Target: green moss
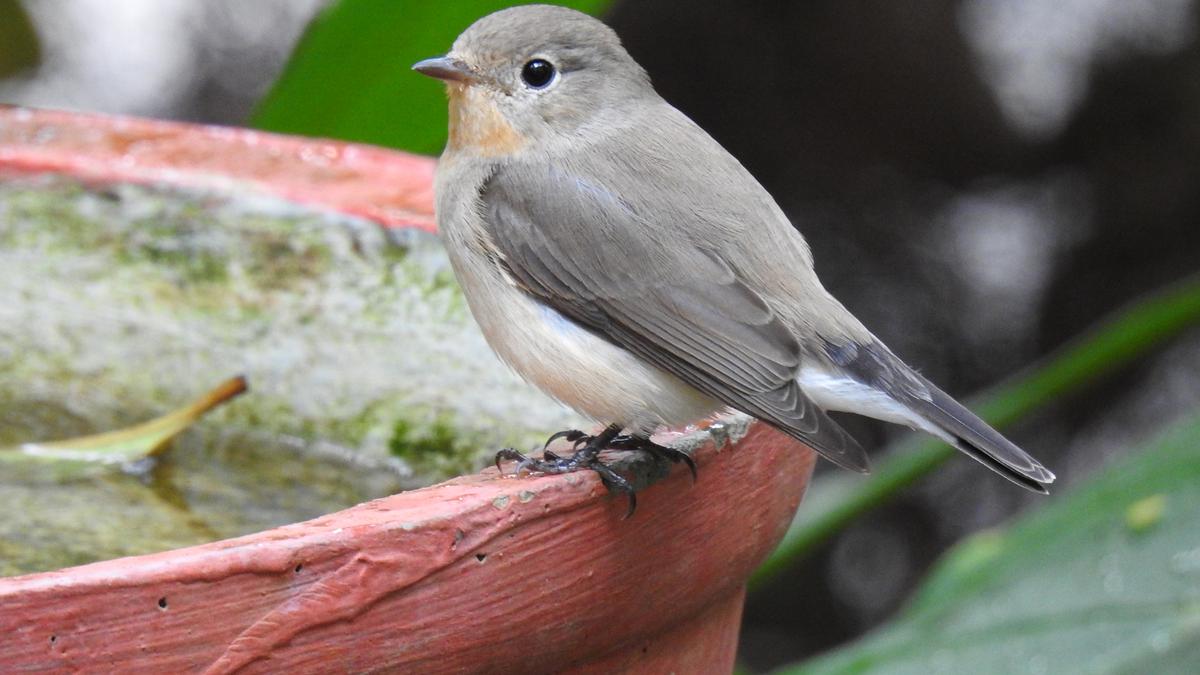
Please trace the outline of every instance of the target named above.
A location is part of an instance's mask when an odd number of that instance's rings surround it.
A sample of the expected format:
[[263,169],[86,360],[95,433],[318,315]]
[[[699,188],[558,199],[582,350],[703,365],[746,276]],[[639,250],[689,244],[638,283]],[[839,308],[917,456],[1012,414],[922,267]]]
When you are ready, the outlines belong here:
[[399,419],[394,423],[391,437],[388,442],[389,451],[393,456],[411,461],[426,458],[432,455],[449,455],[455,451],[455,435],[453,429],[443,420],[438,420],[423,430],[418,430],[409,420]]
[[408,262],[410,252],[408,247],[394,243],[383,247],[379,253],[382,263],[389,268],[398,265]]
[[458,432],[450,419],[440,415],[428,424],[416,423],[409,419],[399,419],[394,422],[388,444],[389,452],[395,457],[404,461],[418,474],[449,475],[473,470],[479,463],[478,446]]
[[[474,326],[437,238],[418,232],[389,233],[368,223],[274,204],[121,185],[96,191],[65,180],[0,180],[0,313],[10,318],[0,330],[0,446],[70,437],[124,426],[160,414],[228,376],[246,374],[252,390],[181,436],[155,467],[149,486],[111,466],[98,478],[0,470],[0,542],[0,564],[15,561],[14,571],[28,571],[115,556],[204,541],[307,518],[367,498],[433,482],[485,466],[497,446],[532,448],[550,430],[580,423],[515,377],[492,354]],[[23,559],[19,552],[57,551],[53,562]],[[70,530],[100,512],[113,524]]]
[[283,290],[294,288],[301,283],[320,277],[328,272],[333,262],[333,256],[327,246],[320,242],[310,240],[312,234],[295,228],[295,223],[290,223],[287,232],[274,227],[280,223],[267,223],[249,219],[250,229],[244,231],[244,244],[247,248],[246,265],[248,275],[256,280],[264,290]]
[[[502,445],[532,447],[547,429],[571,425],[568,414],[515,378],[492,356],[475,328],[444,253],[435,238],[416,232],[390,233],[368,223],[263,203],[121,185],[97,191],[66,181],[0,182],[0,263],[10,273],[0,276],[0,305],[21,320],[10,323],[0,350],[0,396],[16,419],[38,420],[39,438],[61,437],[55,424],[34,414],[46,400],[68,400],[88,431],[106,428],[140,408],[153,412],[225,377],[244,372],[252,382],[252,393],[221,413],[227,425],[325,442],[372,459],[399,458],[418,476],[435,480],[485,465],[491,450]],[[22,432],[13,441],[29,440]]]
[[204,283],[221,283],[227,280],[228,274],[225,262],[222,258],[207,252],[193,252],[177,249],[148,246],[139,251],[140,258],[153,264],[173,269],[178,273],[180,282],[189,284]]

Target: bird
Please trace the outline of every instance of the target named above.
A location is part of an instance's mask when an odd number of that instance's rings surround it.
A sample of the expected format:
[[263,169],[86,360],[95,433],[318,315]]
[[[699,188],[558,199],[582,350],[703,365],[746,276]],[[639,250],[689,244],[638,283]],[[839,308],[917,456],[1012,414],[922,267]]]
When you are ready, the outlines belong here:
[[[496,462],[518,461],[516,472],[562,473],[590,469],[611,489],[629,496],[631,513],[637,502],[632,484],[599,457],[605,449],[637,449],[696,468],[687,454],[651,441],[655,430],[695,423],[727,409],[739,410],[793,437],[839,466],[866,474],[870,464],[862,446],[827,414],[831,411],[855,413],[921,430],[945,441],[1014,484],[1043,494],[1055,475],[895,355],[821,285],[808,243],[764,187],[708,133],[661,97],[610,26],[586,14],[556,5],[525,5],[490,13],[465,29],[445,55],[417,62],[414,71],[446,82],[449,137],[436,169],[434,188],[436,221],[467,304],[492,350],[518,374],[567,406],[605,426],[595,436],[571,429],[550,436],[540,460],[508,448],[497,453]],[[546,448],[559,437],[574,443],[575,454],[562,457]]]

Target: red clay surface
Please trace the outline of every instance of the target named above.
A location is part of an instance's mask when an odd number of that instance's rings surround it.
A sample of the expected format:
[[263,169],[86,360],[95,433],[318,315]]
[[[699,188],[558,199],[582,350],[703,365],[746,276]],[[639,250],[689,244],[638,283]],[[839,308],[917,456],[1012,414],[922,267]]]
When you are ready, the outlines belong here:
[[694,486],[686,469],[677,466],[669,478],[641,493],[637,514],[624,521],[626,501],[609,495],[594,473],[502,480],[492,471],[362,504],[318,519],[223,542],[0,580],[0,671],[173,672],[559,672],[730,672],[733,663],[745,580],[782,537],[801,498],[816,456],[810,450],[760,423],[738,445],[717,451],[710,445],[698,451],[699,479]]
[[62,173],[95,183],[129,182],[215,190],[255,192],[322,209],[361,217],[392,227],[413,227],[434,231],[432,178],[435,166],[434,159],[364,145],[280,135],[246,129],[179,123],[148,119],[0,106],[0,170],[25,173]]

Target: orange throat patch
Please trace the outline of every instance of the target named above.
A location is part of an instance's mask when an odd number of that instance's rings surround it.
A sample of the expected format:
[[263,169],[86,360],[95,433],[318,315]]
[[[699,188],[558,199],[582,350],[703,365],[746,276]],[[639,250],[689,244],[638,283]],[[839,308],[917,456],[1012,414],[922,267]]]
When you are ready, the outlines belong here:
[[447,150],[454,153],[488,157],[512,154],[524,144],[523,139],[499,111],[487,95],[474,87],[452,82],[448,87],[449,109],[449,136]]

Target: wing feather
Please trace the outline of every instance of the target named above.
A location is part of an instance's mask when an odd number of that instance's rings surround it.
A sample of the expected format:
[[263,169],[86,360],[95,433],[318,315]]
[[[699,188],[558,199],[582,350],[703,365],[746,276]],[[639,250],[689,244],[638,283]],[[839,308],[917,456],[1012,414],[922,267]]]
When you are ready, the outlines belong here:
[[719,254],[685,239],[662,240],[665,228],[639,213],[593,176],[510,164],[497,170],[482,189],[483,220],[503,266],[519,287],[539,301],[714,398],[766,421],[813,447],[836,464],[858,471],[867,471],[867,459],[862,447],[801,392],[795,380],[801,357],[801,346],[764,300],[740,280],[736,272]]

